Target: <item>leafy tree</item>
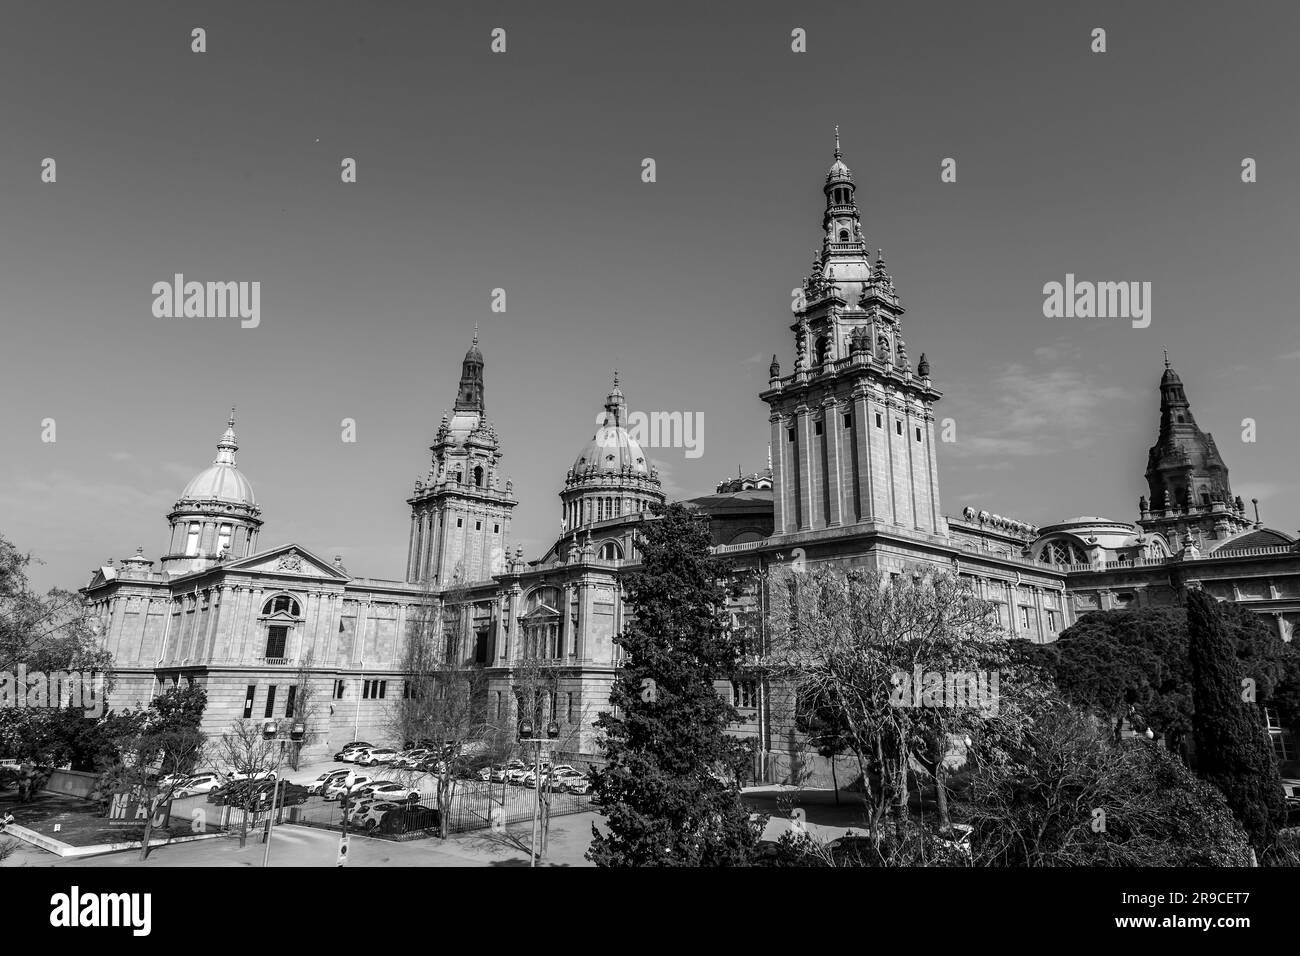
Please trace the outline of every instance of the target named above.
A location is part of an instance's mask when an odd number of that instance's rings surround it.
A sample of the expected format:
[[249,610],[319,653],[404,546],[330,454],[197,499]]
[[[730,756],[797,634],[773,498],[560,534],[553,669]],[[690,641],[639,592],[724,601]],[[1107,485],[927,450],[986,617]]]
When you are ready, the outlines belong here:
[[[1062,696],[1069,702],[1101,716],[1110,723],[1116,736],[1126,717],[1141,730],[1144,723],[1189,759],[1193,713],[1191,664],[1188,654],[1188,625],[1185,607],[1106,611],[1088,614],[1062,633],[1057,642],[1041,645],[1013,641],[1013,651],[1019,661],[1037,664],[1051,674]],[[1231,603],[1220,606],[1220,619],[1238,660],[1239,675],[1255,680],[1258,699],[1277,706],[1284,722],[1300,731],[1300,653],[1282,640],[1261,616]]]
[[30,555],[21,553],[11,542],[0,535],[0,672],[15,671],[22,664],[30,671],[48,672],[70,670],[108,672],[112,656],[102,648],[91,628],[78,593],[54,588],[42,596],[31,589],[26,570],[32,560]]
[[594,725],[602,734],[607,766],[593,773],[593,787],[609,830],[604,836],[595,828],[587,857],[600,866],[704,866],[751,865],[756,857],[758,834],[734,784],[724,784],[714,768],[734,762],[737,744],[725,731],[740,715],[715,689],[714,681],[731,678],[739,666],[742,648],[724,612],[726,566],[711,554],[708,523],[676,504],[658,507],[640,533],[641,566],[626,581],[627,599],[635,614],[615,641],[625,654],[611,690],[612,712],[601,713]]
[[1198,589],[1187,594],[1187,612],[1194,712],[1193,723],[1199,777],[1217,786],[1225,794],[1228,804],[1249,835],[1252,846],[1261,851],[1272,845],[1285,816],[1284,797],[1273,752],[1259,706],[1252,700],[1243,700],[1242,669],[1232,633],[1223,621],[1216,601]]
[[1061,702],[1045,699],[1034,707],[1017,740],[1004,740],[1001,749],[978,748],[969,799],[960,809],[973,826],[973,863],[985,866],[1220,866],[1248,864],[1246,837],[1219,790],[1196,779],[1178,757],[1142,738],[1116,743],[1107,723]]

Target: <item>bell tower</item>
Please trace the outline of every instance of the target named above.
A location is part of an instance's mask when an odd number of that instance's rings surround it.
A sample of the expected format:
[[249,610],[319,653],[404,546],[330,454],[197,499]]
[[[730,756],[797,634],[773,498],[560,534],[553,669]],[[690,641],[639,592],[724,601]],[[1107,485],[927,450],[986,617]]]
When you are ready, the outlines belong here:
[[476,325],[472,344],[465,356],[452,416],[444,414],[431,449],[431,467],[425,478],[416,480],[414,494],[408,501],[413,513],[408,552],[407,581],[441,587],[450,583],[484,581],[505,570],[505,550],[514,501],[512,482],[500,475],[501,444],[493,425],[486,419],[484,396],[484,362]]
[[914,372],[900,328],[904,309],[880,249],[871,262],[856,200],[856,183],[843,158],[836,127],[834,158],[826,177],[822,243],[795,304],[793,373],[784,376],[774,355],[768,388],[760,396],[771,408],[774,497],[774,532],[780,535],[870,522],[941,535],[947,532],[938,493],[933,407],[942,394],[931,385],[929,364],[923,353]]

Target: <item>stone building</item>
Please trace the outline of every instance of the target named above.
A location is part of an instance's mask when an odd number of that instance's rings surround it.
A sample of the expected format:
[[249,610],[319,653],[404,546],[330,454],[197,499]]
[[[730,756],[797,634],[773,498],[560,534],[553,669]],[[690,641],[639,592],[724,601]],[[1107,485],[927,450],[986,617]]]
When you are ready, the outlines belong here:
[[[209,687],[208,733],[221,733],[233,720],[303,717],[296,687],[310,686],[309,754],[320,755],[353,738],[394,744],[390,711],[405,689],[403,642],[431,610],[465,636],[446,649],[462,665],[483,670],[481,713],[508,726],[522,713],[562,724],[566,749],[595,757],[591,722],[604,707],[621,657],[614,640],[627,619],[621,576],[638,561],[636,530],[664,495],[655,468],[628,428],[627,404],[616,374],[598,428],[564,476],[556,476],[561,534],[533,561],[509,544],[514,485],[501,471],[506,451],[485,412],[485,362],[476,334],[462,364],[454,407],[436,429],[429,471],[406,500],[411,518],[404,580],[363,578],[295,543],[258,550],[264,517],[237,462],[233,413],[213,463],[188,484],[168,516],[168,541],[157,571],[143,553],[97,570],[83,592],[117,665],[116,706],[143,701],[166,685],[196,680]],[[767,470],[727,480],[686,504],[708,516],[716,550],[747,571],[824,563],[869,567],[891,575],[926,562],[967,577],[996,608],[1006,635],[1046,643],[1089,610],[1175,604],[1183,587],[1199,586],[1269,617],[1288,641],[1300,617],[1300,543],[1288,533],[1265,528],[1231,492],[1226,464],[1213,441],[1196,423],[1182,382],[1167,361],[1160,383],[1160,421],[1134,523],[1083,515],[1043,526],[970,508],[945,516],[941,505],[935,409],[942,397],[926,353],[909,359],[901,295],[880,251],[870,256],[852,174],[843,158],[838,138],[824,185],[821,240],[793,316],[790,372],[774,355],[766,390],[770,439]],[[778,689],[748,667],[718,686],[742,714],[735,733],[757,738],[764,777],[786,780],[800,743]],[[733,609],[737,617],[761,595],[753,594]]]

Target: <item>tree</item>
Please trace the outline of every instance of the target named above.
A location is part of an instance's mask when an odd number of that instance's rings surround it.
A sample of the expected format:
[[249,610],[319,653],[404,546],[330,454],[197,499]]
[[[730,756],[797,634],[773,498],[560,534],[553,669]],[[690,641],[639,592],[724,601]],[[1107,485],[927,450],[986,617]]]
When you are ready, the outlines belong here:
[[208,750],[207,758],[214,772],[232,781],[218,793],[223,793],[228,805],[241,808],[240,847],[246,846],[249,815],[262,808],[266,795],[265,791],[253,785],[255,781],[274,778],[280,762],[282,742],[264,737],[261,720],[233,720],[226,733],[214,740]]
[[909,775],[920,771],[934,778],[941,828],[948,829],[946,772],[957,740],[990,732],[990,728],[1014,715],[1007,650],[991,604],[978,598],[966,581],[942,569],[916,566],[888,579],[878,571],[824,566],[774,579],[770,616],[771,651],[769,662],[775,676],[794,691],[796,718],[830,754],[845,748],[857,758],[872,837],[879,844],[884,815],[891,812],[900,839],[908,816]]
[[311,743],[315,732],[314,727],[319,708],[313,676],[314,660],[314,651],[309,650],[300,661],[295,674],[293,696],[293,713],[285,715],[295,723],[303,726],[303,738],[291,742],[291,753],[290,762],[293,770],[298,771],[303,749]]
[[101,647],[87,618],[79,594],[54,588],[42,596],[30,588],[26,570],[32,559],[30,555],[21,553],[11,542],[0,535],[0,672],[14,672],[21,664],[31,671],[49,672],[70,670],[108,673],[112,656]]
[[998,740],[999,746],[978,748],[968,802],[962,807],[973,827],[973,863],[984,866],[1243,866],[1250,860],[1245,833],[1234,819],[1221,793],[1195,778],[1177,756],[1141,737],[1116,743],[1107,723],[1059,700],[1044,697],[1031,707],[1032,719],[1019,726],[1020,733]]
[[[1088,614],[1062,633],[1056,642],[1039,646],[1016,640],[1012,647],[1019,660],[1040,665],[1050,673],[1065,700],[1107,719],[1117,735],[1126,718],[1140,730],[1147,726],[1190,761],[1190,736],[1193,716],[1191,664],[1188,655],[1188,621],[1185,607],[1103,611]],[[1220,620],[1234,648],[1240,675],[1254,680],[1259,701],[1276,702],[1284,723],[1300,732],[1300,652],[1282,641],[1261,616],[1233,604],[1220,606]]]
[[739,715],[715,690],[714,681],[729,678],[739,666],[742,647],[724,612],[728,567],[711,554],[707,521],[676,504],[658,507],[640,532],[641,567],[627,576],[625,592],[635,615],[615,641],[625,654],[611,690],[612,712],[601,713],[594,725],[602,734],[607,767],[594,773],[593,787],[609,830],[604,836],[595,828],[587,857],[601,866],[697,866],[752,865],[759,837],[735,785],[722,783],[713,769],[734,759],[735,742],[725,732]]
[[1261,852],[1272,845],[1285,816],[1284,796],[1275,760],[1260,709],[1253,699],[1243,700],[1242,671],[1231,634],[1225,628],[1215,600],[1198,589],[1187,593],[1188,653],[1192,671],[1193,731],[1196,744],[1198,776],[1222,790],[1232,811],[1250,837],[1251,846]]
[[398,740],[429,744],[436,748],[440,759],[435,774],[440,836],[445,839],[450,835],[451,811],[457,779],[481,765],[492,762],[494,736],[487,715],[487,675],[485,669],[472,662],[472,605],[458,570],[451,586],[441,596],[427,589],[409,625],[402,669],[408,675],[402,698],[391,711],[394,734]]
[[117,757],[100,780],[100,794],[130,793],[149,808],[142,843],[140,860],[146,860],[150,848],[155,810],[169,802],[200,763],[207,739],[200,728],[206,704],[206,691],[201,685],[192,684],[184,686],[175,686],[154,698],[140,720],[127,724],[125,733],[115,741]]

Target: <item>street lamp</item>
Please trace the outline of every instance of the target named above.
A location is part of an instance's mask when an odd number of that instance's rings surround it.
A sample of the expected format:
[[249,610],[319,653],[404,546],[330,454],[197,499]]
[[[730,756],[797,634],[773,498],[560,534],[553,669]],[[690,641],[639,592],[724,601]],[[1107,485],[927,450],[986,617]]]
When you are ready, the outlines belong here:
[[[278,771],[282,763],[284,742],[281,738],[280,745],[280,760],[276,762],[276,774],[271,778],[272,788],[272,797],[270,811],[267,821],[267,828],[265,841],[263,867],[267,867],[269,863],[269,856],[276,811],[278,793],[281,782],[278,777]],[[263,722],[263,739],[269,742],[275,740],[279,734],[279,725],[277,720],[268,719]],[[293,725],[293,731],[297,734],[294,740],[300,740],[302,736],[303,726],[300,722]]]

